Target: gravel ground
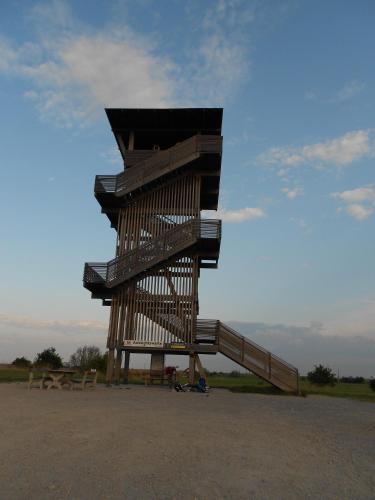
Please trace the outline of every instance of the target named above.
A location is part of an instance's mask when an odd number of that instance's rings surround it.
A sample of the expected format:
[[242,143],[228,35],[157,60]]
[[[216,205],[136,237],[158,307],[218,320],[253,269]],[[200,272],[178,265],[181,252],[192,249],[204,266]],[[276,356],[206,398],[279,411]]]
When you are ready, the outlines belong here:
[[124,386],[109,388],[99,387],[94,391],[27,391],[25,384],[0,384],[0,500],[35,499],[261,499],[375,499],[375,405],[343,399],[312,396],[304,398],[231,393],[225,390],[213,390],[209,395],[193,393],[178,393],[162,387]]

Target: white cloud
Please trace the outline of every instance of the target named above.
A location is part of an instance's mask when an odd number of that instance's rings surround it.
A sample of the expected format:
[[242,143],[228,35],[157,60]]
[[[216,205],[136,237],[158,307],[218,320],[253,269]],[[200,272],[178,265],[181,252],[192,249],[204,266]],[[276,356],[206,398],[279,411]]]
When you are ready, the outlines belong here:
[[67,321],[58,320],[54,321],[27,317],[0,314],[0,335],[1,341],[0,362],[9,362],[19,356],[25,356],[30,359],[33,359],[36,353],[50,346],[55,346],[58,352],[67,360],[72,353],[80,346],[90,344],[98,345],[100,348],[105,349],[106,333],[108,328],[108,324],[98,321],[81,321],[77,320]]
[[251,220],[263,218],[267,215],[265,213],[260,207],[247,207],[240,209],[236,210],[232,210],[220,209],[216,211],[203,211],[203,217],[215,219],[220,219],[226,222],[230,222],[237,223],[242,222],[247,220]]
[[281,190],[287,197],[288,198],[292,200],[299,196],[301,196],[303,193],[303,189],[300,187],[296,186],[293,188],[288,188],[286,187]]
[[78,331],[83,332],[89,332],[106,331],[107,326],[105,323],[97,321],[81,321],[77,320],[65,321],[60,321],[42,320],[29,317],[19,316],[13,316],[4,314],[0,314],[0,325],[5,325],[14,327],[34,329],[56,331],[63,332],[69,334],[73,334]]
[[[342,202],[347,204],[344,209],[348,215],[359,220],[365,220],[375,211],[370,205],[375,205],[375,189],[371,187],[361,187],[341,192],[331,193],[332,197]],[[342,211],[342,207],[339,207],[338,212]]]
[[347,206],[345,210],[346,210],[347,214],[359,220],[364,220],[368,218],[373,212],[374,210],[371,208],[367,208],[362,205],[358,204],[351,204]]
[[220,105],[235,92],[239,84],[246,78],[249,69],[246,45],[246,28],[253,18],[253,11],[246,7],[246,2],[241,6],[235,2],[221,2],[212,9],[207,8],[198,19],[197,35],[186,56],[176,62],[160,51],[162,31],[158,41],[150,35],[137,34],[127,23],[116,21],[101,31],[94,32],[90,27],[78,23],[64,2],[56,0],[46,4],[36,4],[27,19],[36,29],[36,40],[14,47],[4,40],[0,41],[0,72],[15,77],[22,77],[28,86],[23,95],[35,105],[42,118],[69,127],[77,123],[81,125],[92,121],[104,107],[162,107],[192,105]]
[[17,57],[17,54],[15,50],[11,47],[7,41],[3,40],[0,39],[0,72],[5,72],[5,73],[9,72],[12,65],[14,61]]
[[339,165],[344,165],[349,164],[365,155],[369,152],[369,131],[365,130],[360,130],[358,131],[350,132],[338,138],[323,143],[319,143],[309,146],[302,147],[302,156],[309,161],[314,161],[318,160]]
[[[12,75],[25,77],[33,86],[25,92],[24,96],[34,102],[42,117],[53,120],[62,125],[70,126],[75,122],[84,123],[93,119],[100,108],[107,107],[126,106],[159,107],[168,106],[172,103],[173,83],[169,76],[173,66],[167,58],[157,57],[144,41],[135,36],[129,29],[121,33],[113,32],[108,34],[67,36],[54,40],[44,40],[39,47],[42,53],[37,59],[25,59],[24,54],[24,46],[12,51],[12,65],[7,64],[3,70]],[[8,48],[7,55],[12,50]]]
[[325,164],[329,164],[340,167],[350,164],[358,160],[371,154],[374,146],[371,130],[360,130],[347,133],[340,137],[323,142],[304,146],[299,148],[285,147],[272,148],[258,156],[258,161],[265,164],[272,165],[278,165],[284,169],[296,167],[302,164],[309,164],[315,166],[320,166]]
[[367,201],[375,201],[375,189],[368,187],[362,187],[351,190],[347,190],[342,192],[332,193],[333,197],[337,198],[346,203],[360,202]]
[[365,87],[365,83],[361,81],[357,80],[354,80],[347,82],[337,93],[333,100],[334,101],[338,102],[342,102],[347,100],[357,95],[363,91]]
[[203,105],[206,101],[216,104],[222,103],[237,85],[237,83],[243,80],[248,71],[248,63],[244,47],[227,38],[224,33],[216,33],[211,36],[205,38],[197,51],[193,51],[192,60],[188,67],[188,71],[183,71],[183,79],[188,78],[189,85],[182,84],[178,94],[181,96],[181,91],[187,96],[192,103],[197,102]]

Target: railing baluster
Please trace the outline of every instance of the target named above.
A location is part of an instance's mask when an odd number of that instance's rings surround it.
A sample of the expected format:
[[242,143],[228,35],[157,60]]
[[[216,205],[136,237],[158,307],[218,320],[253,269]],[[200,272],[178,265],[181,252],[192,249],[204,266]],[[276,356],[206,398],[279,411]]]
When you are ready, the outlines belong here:
[[200,153],[214,153],[221,154],[222,148],[222,136],[196,135],[166,150],[160,151],[139,162],[134,164],[131,168],[127,168],[119,174],[112,176],[97,176],[95,183],[95,193],[116,193],[125,190],[129,192],[136,187],[138,183],[145,184],[148,180],[152,179],[157,175],[163,174],[163,172],[158,171],[193,154]]

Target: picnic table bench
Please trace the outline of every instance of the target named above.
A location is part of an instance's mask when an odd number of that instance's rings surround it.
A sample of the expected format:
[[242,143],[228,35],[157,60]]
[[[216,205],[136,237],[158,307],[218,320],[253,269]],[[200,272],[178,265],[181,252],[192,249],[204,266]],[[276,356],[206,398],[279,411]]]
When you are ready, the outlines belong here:
[[76,373],[76,370],[66,369],[48,369],[48,375],[50,379],[46,382],[47,390],[48,390],[54,387],[60,390],[62,389],[63,385],[68,384],[70,387],[72,383],[69,377]]
[[83,390],[88,387],[95,388],[98,374],[97,371],[86,370],[80,378],[72,378],[73,375],[77,374],[77,370],[64,368],[62,369],[36,368],[32,368],[29,373],[28,389],[30,390],[33,387],[37,387],[40,389],[48,389],[55,388],[60,390],[67,385],[71,389],[77,387]]
[[96,386],[97,379],[98,373],[97,371],[86,370],[81,378],[75,378],[71,379],[71,384],[72,382],[71,388],[72,390],[75,386],[76,387],[82,390],[85,390],[85,388],[95,388]]
[[46,385],[47,381],[50,381],[50,377],[48,375],[48,368],[33,368],[29,370],[28,390],[29,388],[29,390],[33,387],[37,387],[40,389],[46,388]]
[[145,385],[152,384],[153,384],[153,382],[157,380],[161,382],[163,384],[166,379],[166,374],[165,376],[164,370],[150,370],[149,372],[144,375],[144,381]]

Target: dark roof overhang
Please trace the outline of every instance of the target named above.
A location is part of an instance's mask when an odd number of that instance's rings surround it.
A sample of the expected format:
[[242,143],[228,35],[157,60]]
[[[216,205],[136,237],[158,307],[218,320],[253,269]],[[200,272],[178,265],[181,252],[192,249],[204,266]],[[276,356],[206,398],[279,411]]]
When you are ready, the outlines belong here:
[[223,108],[172,108],[162,109],[154,108],[150,109],[140,108],[106,108],[106,113],[112,129],[122,154],[124,157],[124,152],[128,146],[130,132],[134,133],[135,141],[134,145],[135,149],[151,149],[155,146],[165,149],[198,133],[206,135],[221,135]]

